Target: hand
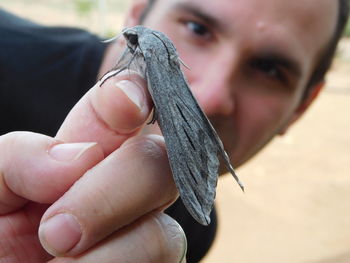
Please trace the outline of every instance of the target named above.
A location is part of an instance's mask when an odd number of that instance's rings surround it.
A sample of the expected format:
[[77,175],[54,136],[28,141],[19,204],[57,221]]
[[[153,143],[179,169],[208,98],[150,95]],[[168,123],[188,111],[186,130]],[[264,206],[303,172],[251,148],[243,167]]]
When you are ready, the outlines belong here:
[[119,262],[180,262],[185,252],[185,237],[179,225],[162,211],[176,199],[178,194],[172,178],[162,137],[154,135],[142,136],[135,136],[142,127],[148,116],[151,108],[151,102],[144,80],[134,74],[126,73],[110,78],[100,88],[98,84],[84,96],[70,112],[55,138],[28,132],[16,132],[0,136],[0,262]]

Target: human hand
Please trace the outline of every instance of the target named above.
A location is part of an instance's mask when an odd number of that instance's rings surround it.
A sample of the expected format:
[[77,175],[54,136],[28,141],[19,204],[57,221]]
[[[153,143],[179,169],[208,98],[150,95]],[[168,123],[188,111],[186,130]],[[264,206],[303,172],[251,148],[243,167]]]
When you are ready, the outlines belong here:
[[[15,132],[0,137],[0,262],[7,262],[174,262],[179,262],[185,253],[185,238],[181,229],[175,221],[161,212],[178,196],[170,171],[163,140],[158,136],[135,136],[149,115],[151,104],[144,80],[133,74],[121,74],[107,80],[102,87],[95,86],[81,99],[69,114],[55,138],[27,132]],[[138,86],[128,86],[128,82],[117,82],[127,78]],[[39,236],[37,231],[40,223]]]

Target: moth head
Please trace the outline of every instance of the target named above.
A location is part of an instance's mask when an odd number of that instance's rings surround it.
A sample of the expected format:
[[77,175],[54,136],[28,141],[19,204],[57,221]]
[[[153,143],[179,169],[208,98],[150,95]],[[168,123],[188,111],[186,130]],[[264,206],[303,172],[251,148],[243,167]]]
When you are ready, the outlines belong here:
[[135,51],[139,43],[138,40],[138,36],[137,32],[136,32],[132,30],[127,30],[123,32],[124,39],[125,38],[127,40],[127,44],[129,48],[133,51]]

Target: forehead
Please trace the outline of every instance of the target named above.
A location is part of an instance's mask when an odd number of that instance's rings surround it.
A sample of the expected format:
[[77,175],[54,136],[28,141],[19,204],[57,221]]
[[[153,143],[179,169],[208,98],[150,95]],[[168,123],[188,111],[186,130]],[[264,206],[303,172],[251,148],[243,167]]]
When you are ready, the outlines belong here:
[[166,15],[169,12],[181,12],[185,14],[188,10],[195,10],[208,16],[214,19],[217,25],[220,25],[223,34],[228,38],[233,38],[241,40],[246,43],[247,38],[254,46],[264,46],[272,48],[280,48],[286,50],[295,57],[301,59],[308,57],[310,61],[302,61],[305,66],[312,64],[320,52],[326,47],[335,31],[338,11],[338,0],[332,0],[237,0],[157,0],[154,9],[162,12]]
[[280,24],[289,25],[291,29],[300,29],[304,32],[306,31],[311,33],[317,29],[323,29],[322,31],[329,36],[329,32],[334,30],[338,7],[338,0],[263,0],[214,0],[155,0],[157,6],[161,9],[166,10],[173,9],[179,6],[190,6],[216,17],[226,25],[230,30],[239,25],[239,21],[244,24],[250,24],[257,21],[269,23],[277,25]]

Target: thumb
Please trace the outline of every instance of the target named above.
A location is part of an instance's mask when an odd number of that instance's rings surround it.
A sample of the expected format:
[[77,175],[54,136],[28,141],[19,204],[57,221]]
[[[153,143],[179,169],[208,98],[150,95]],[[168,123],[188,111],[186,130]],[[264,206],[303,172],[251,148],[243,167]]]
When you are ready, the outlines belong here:
[[72,109],[57,133],[56,137],[67,142],[96,141],[101,145],[106,156],[116,149],[125,141],[133,136],[140,130],[150,114],[152,103],[151,97],[147,89],[147,85],[146,80],[136,73],[128,70],[113,76],[116,72],[112,71],[107,75],[83,96],[79,102]]

